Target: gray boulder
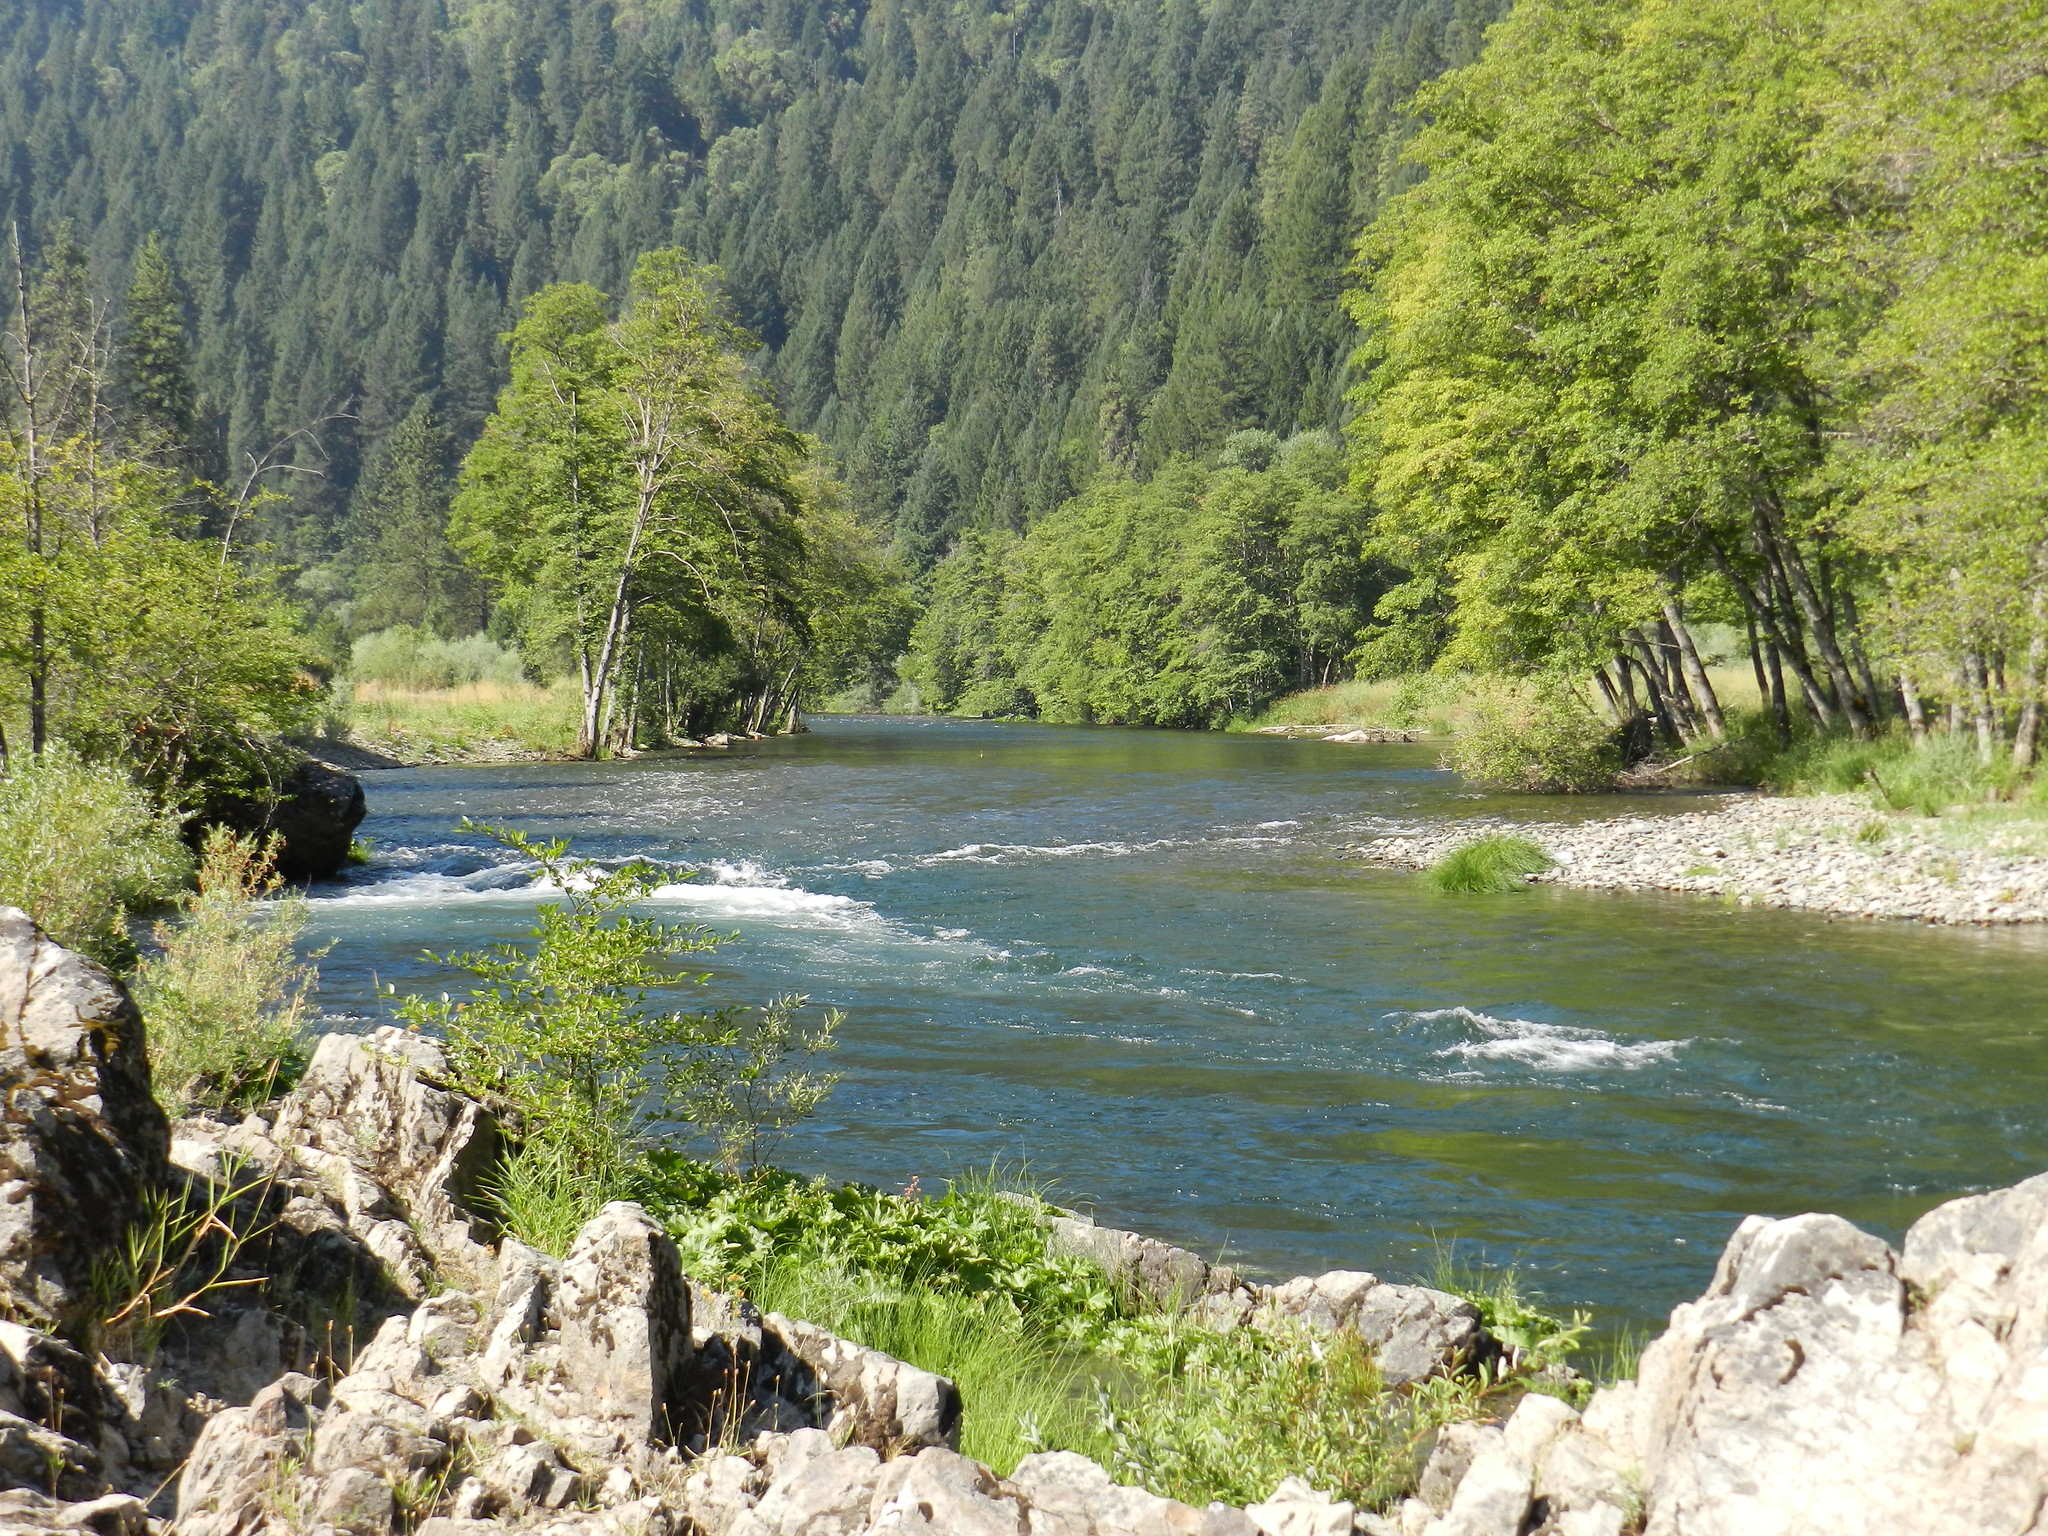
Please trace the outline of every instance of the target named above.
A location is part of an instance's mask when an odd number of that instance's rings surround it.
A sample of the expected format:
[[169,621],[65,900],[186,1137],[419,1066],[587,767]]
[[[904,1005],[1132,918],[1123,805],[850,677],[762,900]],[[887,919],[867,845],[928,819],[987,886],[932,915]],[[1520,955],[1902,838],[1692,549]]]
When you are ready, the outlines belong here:
[[694,1351],[690,1322],[690,1294],[672,1238],[637,1204],[613,1201],[580,1231],[562,1265],[554,1302],[562,1377],[582,1415],[615,1423],[637,1440],[669,1442],[688,1413]]
[[763,1330],[812,1374],[829,1398],[831,1409],[826,1428],[836,1443],[864,1445],[888,1458],[925,1447],[957,1448],[962,1406],[959,1390],[952,1381],[841,1338],[817,1326],[770,1313],[763,1321]]
[[481,1104],[446,1087],[446,1055],[437,1040],[387,1025],[364,1035],[329,1034],[320,1038],[303,1079],[281,1105],[268,1140],[290,1148],[295,1162],[317,1172],[342,1199],[351,1231],[385,1264],[398,1287],[412,1299],[424,1295],[430,1270],[466,1283],[480,1283],[494,1265],[484,1241],[493,1234],[480,1216],[482,1186],[501,1154],[496,1119]]
[[354,832],[366,815],[366,800],[360,779],[308,756],[286,767],[272,792],[216,795],[201,809],[197,825],[225,825],[248,836],[279,836],[277,872],[288,880],[325,879],[338,874],[348,862]]
[[51,941],[18,908],[0,907],[0,1094],[9,1109],[0,1119],[0,1313],[51,1328],[75,1324],[87,1299],[94,1264],[140,1214],[144,1193],[161,1184],[167,1171],[168,1121],[153,1096],[143,1020],[124,987],[99,965]]
[[1400,1386],[1462,1369],[1472,1363],[1488,1340],[1475,1304],[1432,1288],[1385,1283],[1368,1272],[1336,1271],[1313,1277],[1298,1277],[1268,1292],[1260,1314],[1263,1320],[1297,1324],[1322,1333],[1351,1332],[1372,1352],[1381,1375],[1389,1385]]
[[1637,1379],[1597,1392],[1581,1416],[1546,1399],[1526,1398],[1503,1431],[1460,1427],[1444,1431],[1418,1491],[1397,1513],[1401,1536],[1751,1536],[1839,1536],[1851,1532],[1910,1531],[1916,1536],[2005,1536],[2037,1529],[2048,1500],[2048,1174],[2005,1190],[1946,1203],[1913,1225],[1901,1254],[1835,1215],[1745,1219],[1729,1241],[1705,1295],[1674,1310],[1669,1329],[1645,1351]]
[[1131,1293],[1173,1307],[1195,1306],[1207,1298],[1228,1298],[1242,1291],[1248,1300],[1249,1293],[1231,1268],[1210,1264],[1194,1252],[1133,1232],[1099,1225],[1086,1215],[1065,1212],[1049,1217],[1048,1230],[1052,1249],[1095,1263]]

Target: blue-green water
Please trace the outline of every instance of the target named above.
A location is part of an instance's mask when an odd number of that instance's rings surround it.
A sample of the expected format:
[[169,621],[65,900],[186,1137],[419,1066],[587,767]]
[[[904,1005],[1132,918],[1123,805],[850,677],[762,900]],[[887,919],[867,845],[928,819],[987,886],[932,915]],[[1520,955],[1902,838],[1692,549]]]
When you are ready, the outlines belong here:
[[846,1011],[838,1091],[781,1160],[891,1187],[1005,1160],[1110,1218],[1276,1275],[1354,1266],[1398,1277],[1427,1272],[1438,1244],[1520,1266],[1555,1300],[1646,1318],[1699,1291],[1729,1230],[1743,1213],[1833,1210],[1890,1235],[1939,1200],[2048,1169],[2048,934],[1845,923],[1690,899],[1538,889],[1505,897],[1444,897],[1338,852],[1346,844],[1450,815],[1652,814],[1691,807],[1682,800],[1515,801],[1472,795],[1421,747],[1350,747],[1255,737],[828,717],[811,734],[709,754],[613,764],[424,769],[367,774],[374,862],[344,885],[317,888],[310,940],[327,944],[321,1000],[332,1018],[377,1018],[376,981],[411,992],[459,983],[421,954],[519,935],[538,898],[517,860],[454,827],[464,815],[562,836],[600,859],[642,854],[700,870],[662,905],[743,937],[717,956],[715,996],[738,1001],[794,990]]

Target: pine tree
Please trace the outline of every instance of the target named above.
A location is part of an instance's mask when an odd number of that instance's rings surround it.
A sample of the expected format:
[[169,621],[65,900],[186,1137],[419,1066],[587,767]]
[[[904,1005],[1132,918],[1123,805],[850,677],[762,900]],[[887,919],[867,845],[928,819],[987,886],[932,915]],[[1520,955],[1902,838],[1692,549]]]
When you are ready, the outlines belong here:
[[449,543],[448,526],[453,484],[449,469],[449,440],[426,397],[418,398],[375,458],[357,493],[348,531],[346,556],[353,569],[351,627],[358,635],[401,624],[453,639],[482,629],[487,614],[484,591]]
[[116,348],[116,399],[125,437],[135,448],[188,476],[217,483],[223,476],[218,449],[205,422],[194,380],[194,367],[185,322],[186,299],[160,237],[152,231],[136,256]]

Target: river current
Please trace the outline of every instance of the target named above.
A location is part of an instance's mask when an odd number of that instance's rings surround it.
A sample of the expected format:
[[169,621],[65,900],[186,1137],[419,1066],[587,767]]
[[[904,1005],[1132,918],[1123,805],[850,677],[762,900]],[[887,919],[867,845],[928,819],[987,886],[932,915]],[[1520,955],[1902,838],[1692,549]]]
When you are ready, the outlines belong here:
[[[715,983],[679,1006],[798,992],[845,1011],[837,1092],[778,1158],[808,1171],[896,1188],[1002,1163],[1050,1186],[1055,1197],[1266,1276],[1362,1267],[1392,1278],[1426,1277],[1439,1250],[1516,1266],[1555,1303],[1591,1307],[1605,1323],[1654,1319],[1699,1291],[1742,1214],[1833,1210],[1892,1238],[1931,1204],[2048,1169],[2048,934],[1840,922],[1690,898],[1536,888],[1504,897],[1440,897],[1410,874],[1362,866],[1343,846],[1450,816],[1618,815],[1628,803],[1517,800],[1473,794],[1419,746],[1346,746],[1248,736],[825,716],[805,736],[626,763],[400,770],[366,774],[373,859],[344,882],[316,887],[311,927],[328,1027],[366,1027],[386,1014],[377,985],[438,993],[463,981],[425,955],[521,936],[542,896],[521,860],[456,826],[464,815],[560,837],[601,861],[644,855],[695,873],[660,893],[663,913],[741,935],[709,963]],[[1692,807],[1661,796],[1632,803],[1644,815]]]

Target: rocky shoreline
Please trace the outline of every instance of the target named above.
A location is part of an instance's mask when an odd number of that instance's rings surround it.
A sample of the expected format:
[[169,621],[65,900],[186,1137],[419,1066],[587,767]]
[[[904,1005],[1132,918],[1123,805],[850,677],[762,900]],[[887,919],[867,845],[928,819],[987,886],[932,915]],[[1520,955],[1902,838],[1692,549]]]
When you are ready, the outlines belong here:
[[1421,869],[1473,838],[1506,832],[1533,839],[1558,863],[1531,881],[1591,889],[1675,891],[1720,897],[1738,905],[1796,909],[1843,917],[1903,919],[1932,924],[1999,926],[2048,921],[2048,857],[2012,846],[1994,830],[1977,846],[1959,845],[1941,819],[1878,814],[1867,797],[1852,794],[1778,798],[1744,794],[1728,797],[1708,810],[1566,823],[1474,818],[1358,844],[1350,851],[1377,863]]
[[[1929,1536],[2008,1536],[2035,1529],[2048,1499],[2048,1177],[1941,1206],[1913,1226],[1900,1253],[1835,1216],[1749,1217],[1734,1234],[1704,1297],[1678,1309],[1632,1379],[1594,1392],[1567,1375],[1523,1395],[1504,1418],[1453,1423],[1417,1449],[1412,1496],[1366,1511],[1287,1476],[1258,1504],[1196,1508],[1119,1482],[1111,1470],[1066,1450],[1026,1455],[1007,1477],[957,1452],[965,1403],[954,1382],[700,1283],[646,1210],[618,1201],[587,1222],[559,1261],[492,1229],[476,1199],[503,1147],[491,1111],[449,1088],[435,1042],[398,1029],[323,1037],[300,1084],[259,1115],[169,1121],[150,1095],[144,1021],[115,979],[0,908],[0,1531],[140,1536],[1355,1536],[1823,1536],[1894,1530]],[[1260,1287],[1183,1250],[1043,1207],[1051,1240],[1211,1329],[1283,1329],[1356,1340],[1395,1394],[1513,1361],[1466,1300],[1346,1271]],[[184,1300],[156,1274],[119,1313],[107,1280],[169,1193],[211,1214],[201,1239],[222,1244],[212,1288]]]

